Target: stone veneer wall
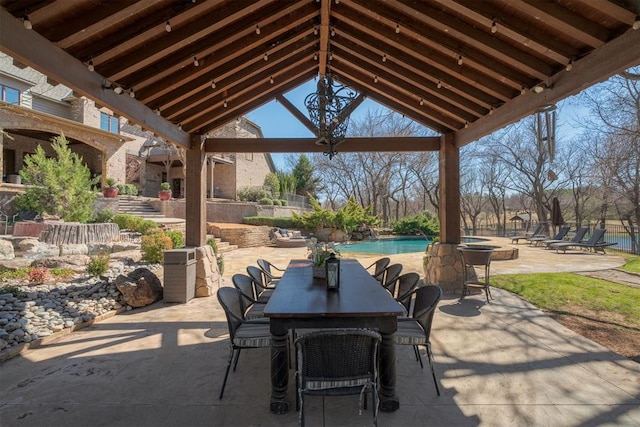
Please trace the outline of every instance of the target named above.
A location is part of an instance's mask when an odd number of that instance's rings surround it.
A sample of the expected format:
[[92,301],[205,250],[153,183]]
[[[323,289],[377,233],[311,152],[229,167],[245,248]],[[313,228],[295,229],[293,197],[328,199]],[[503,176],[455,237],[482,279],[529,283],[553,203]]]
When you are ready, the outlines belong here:
[[207,225],[207,234],[210,234],[240,248],[265,246],[270,243],[269,234],[270,227],[264,226],[254,226],[248,225],[240,227],[228,228],[219,227],[213,224],[209,223]]
[[461,257],[457,249],[458,244],[446,244],[437,242],[428,246],[424,262],[425,283],[441,286],[443,293],[450,295],[461,291],[463,280],[463,269]]

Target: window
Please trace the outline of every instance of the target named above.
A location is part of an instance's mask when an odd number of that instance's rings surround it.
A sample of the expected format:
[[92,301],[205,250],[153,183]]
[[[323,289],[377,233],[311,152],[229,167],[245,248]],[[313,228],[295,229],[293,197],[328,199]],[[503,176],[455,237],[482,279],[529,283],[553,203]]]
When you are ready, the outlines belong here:
[[119,134],[119,118],[101,112],[100,121],[100,129],[104,130],[109,132]]
[[253,153],[245,153],[245,159],[249,161],[253,161]]
[[11,104],[20,105],[20,91],[16,89],[0,84],[0,99],[5,102]]

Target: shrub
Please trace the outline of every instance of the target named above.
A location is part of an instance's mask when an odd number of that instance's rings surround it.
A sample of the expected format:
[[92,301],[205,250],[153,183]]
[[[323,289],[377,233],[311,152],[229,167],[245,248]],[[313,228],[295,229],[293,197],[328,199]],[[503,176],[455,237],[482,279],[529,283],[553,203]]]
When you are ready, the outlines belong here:
[[14,285],[2,285],[4,286],[0,286],[0,293],[4,294],[8,293],[12,294],[15,298],[23,298],[27,296],[27,293],[21,290],[18,286]]
[[163,260],[163,252],[166,250],[173,249],[172,242],[170,238],[162,232],[157,232],[142,236],[141,242],[142,258],[146,261],[152,263],[161,263]]
[[216,240],[214,238],[210,238],[205,242],[210,246],[211,246],[214,253],[216,257],[218,269],[220,275],[223,275],[224,271],[224,259],[223,255],[218,253],[218,249]]
[[30,269],[29,267],[22,267],[24,268],[19,268],[15,270],[7,270],[0,272],[0,281],[3,281],[13,279],[18,279],[23,280],[27,278],[29,273]]
[[98,276],[104,274],[108,270],[110,257],[108,253],[101,252],[101,253],[91,258],[87,266],[87,273],[91,276]]
[[28,279],[29,283],[36,284],[42,284],[48,278],[49,272],[46,267],[38,267],[30,270],[28,274]]
[[419,234],[427,236],[433,236],[439,233],[439,219],[427,211],[414,217],[410,217],[404,218],[392,223],[392,229],[395,234],[406,235],[414,235]]
[[288,201],[285,199],[281,199],[280,202],[282,206],[286,206],[288,205]]
[[113,222],[113,219],[116,213],[112,211],[107,209],[108,210],[104,210],[97,212],[93,220],[93,222],[98,223],[108,223]]
[[157,228],[157,224],[151,220],[146,220],[142,218],[135,216],[127,214],[118,214],[113,217],[113,222],[117,224],[121,230],[128,230],[138,232],[142,234],[149,234],[153,229]]
[[263,198],[268,198],[270,195],[268,191],[262,187],[244,187],[238,190],[238,199],[242,201],[247,201],[256,202]]
[[134,196],[138,195],[138,189],[135,185],[131,184],[122,184],[117,186],[118,188],[118,193],[121,195],[130,195]]
[[174,230],[169,230],[171,231],[165,231],[164,234],[170,238],[172,242],[173,249],[185,247],[184,246],[184,236],[182,232]]
[[278,199],[273,199],[272,202],[273,205],[276,206],[281,206],[281,201]]
[[262,226],[276,227],[285,229],[296,228],[302,228],[303,224],[299,221],[291,217],[263,217],[256,216],[252,217],[243,217],[243,223],[251,225]]
[[85,223],[92,219],[93,213],[93,206],[97,195],[93,188],[98,182],[99,177],[91,178],[91,172],[78,154],[71,151],[63,134],[54,138],[51,147],[55,152],[55,156],[50,157],[41,146],[36,147],[35,153],[24,156],[24,166],[20,172],[23,182],[30,184],[23,194],[16,196],[15,205],[18,210],[34,210],[40,213],[46,213],[59,216],[67,222],[80,222]]
[[55,278],[57,280],[66,280],[70,279],[74,276],[75,272],[72,270],[68,268],[53,268],[50,272]]
[[260,205],[273,205],[274,203],[275,202],[271,199],[266,197],[260,199],[259,202]]

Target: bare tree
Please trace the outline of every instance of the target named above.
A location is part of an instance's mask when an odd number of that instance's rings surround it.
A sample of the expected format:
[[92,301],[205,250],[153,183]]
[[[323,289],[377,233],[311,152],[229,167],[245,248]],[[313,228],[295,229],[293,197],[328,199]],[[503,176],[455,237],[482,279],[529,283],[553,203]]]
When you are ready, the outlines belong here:
[[487,196],[487,201],[492,211],[493,216],[496,220],[496,234],[500,236],[504,235],[506,228],[507,216],[506,208],[507,182],[509,178],[509,171],[505,164],[500,162],[495,157],[487,156],[481,164],[479,172],[480,179],[486,184]]

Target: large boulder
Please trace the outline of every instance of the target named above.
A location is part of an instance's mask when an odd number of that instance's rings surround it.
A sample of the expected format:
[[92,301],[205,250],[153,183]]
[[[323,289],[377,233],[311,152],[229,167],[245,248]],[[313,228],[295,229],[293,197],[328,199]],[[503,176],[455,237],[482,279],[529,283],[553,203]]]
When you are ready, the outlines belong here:
[[10,241],[2,239],[0,239],[0,260],[10,260],[16,257],[15,256],[13,245]]
[[84,272],[90,260],[89,255],[62,255],[64,256],[59,256],[36,259],[31,264],[32,267],[45,267],[51,269],[55,268],[68,269],[78,272]]
[[116,286],[123,296],[125,303],[134,308],[143,307],[163,299],[163,288],[160,279],[152,272],[146,268],[139,268],[126,275],[119,275],[115,281]]

